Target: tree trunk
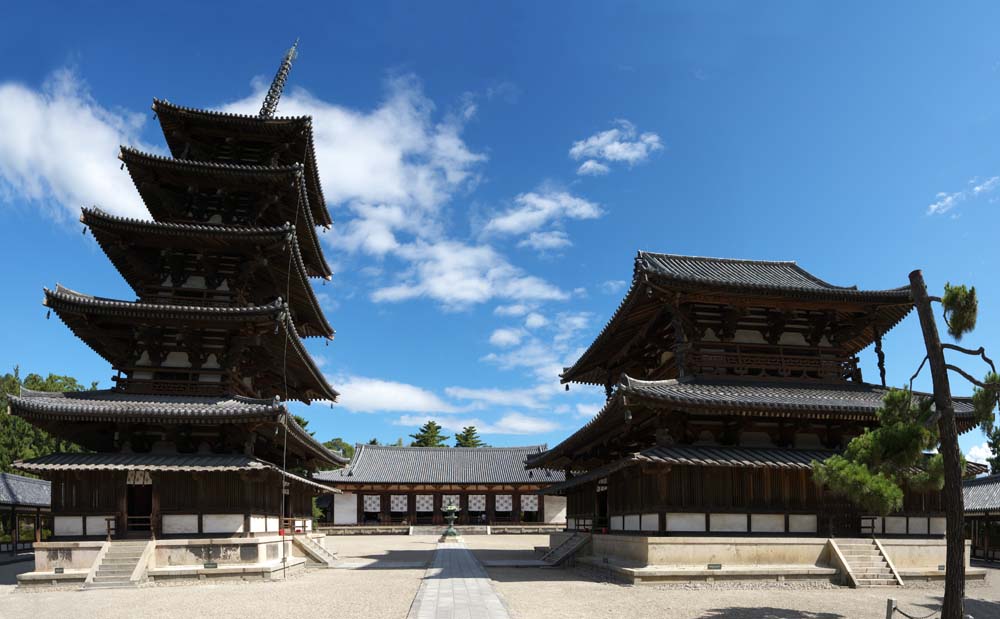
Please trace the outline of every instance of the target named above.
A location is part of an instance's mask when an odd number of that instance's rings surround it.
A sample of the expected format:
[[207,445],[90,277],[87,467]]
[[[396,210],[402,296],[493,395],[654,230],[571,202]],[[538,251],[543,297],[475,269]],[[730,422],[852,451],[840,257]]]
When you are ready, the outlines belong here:
[[962,470],[955,417],[947,368],[933,312],[921,271],[916,270],[909,274],[912,296],[919,317],[928,357],[928,361],[933,382],[934,400],[940,436],[940,449],[944,463],[944,498],[946,517],[946,560],[945,593],[941,619],[964,619],[965,562],[964,555],[964,508],[962,484]]

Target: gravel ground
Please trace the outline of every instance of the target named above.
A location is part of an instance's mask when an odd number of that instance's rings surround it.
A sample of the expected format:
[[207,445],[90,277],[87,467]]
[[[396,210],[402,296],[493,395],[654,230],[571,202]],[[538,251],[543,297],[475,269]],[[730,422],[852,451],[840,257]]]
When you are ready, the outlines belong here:
[[[594,572],[581,569],[487,568],[495,587],[516,619],[544,617],[548,619],[577,618],[610,618],[667,617],[674,619],[884,619],[887,597],[896,597],[901,609],[915,616],[924,616],[940,606],[942,587],[890,588],[858,590],[772,583],[720,583],[716,585],[649,585],[627,586],[602,582]],[[966,611],[976,619],[1000,619],[1000,569],[991,569],[986,584],[972,584],[968,587]]]
[[[282,582],[203,584],[123,590],[14,593],[15,574],[32,569],[32,561],[0,566],[0,618],[95,617],[114,619],[127,617],[256,618],[334,616],[340,619],[404,619],[424,575],[424,568],[377,570],[379,566],[430,560],[436,540],[433,536],[330,536],[327,541],[346,561],[373,562],[372,569],[307,571]],[[903,609],[916,616],[926,615],[940,604],[940,587],[862,590],[768,583],[720,583],[716,585],[623,586],[602,581],[601,574],[583,569],[488,568],[494,586],[515,619],[564,618],[662,617],[679,619],[884,619],[885,598],[896,597]],[[480,560],[535,558],[533,547],[547,543],[547,536],[467,536],[464,541]],[[967,611],[977,619],[1000,619],[1000,569],[991,569],[985,584],[969,586]]]

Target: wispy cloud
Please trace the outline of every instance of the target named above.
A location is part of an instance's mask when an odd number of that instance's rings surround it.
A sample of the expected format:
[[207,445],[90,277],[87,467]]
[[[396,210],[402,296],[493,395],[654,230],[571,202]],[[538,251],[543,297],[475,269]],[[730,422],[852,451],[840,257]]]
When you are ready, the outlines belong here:
[[454,404],[446,401],[432,392],[411,384],[360,376],[332,377],[331,381],[341,393],[338,405],[350,411],[364,413],[387,412],[444,413],[454,413],[461,409]]
[[607,280],[600,285],[601,291],[610,294],[618,294],[626,288],[628,284],[625,280]]
[[577,170],[578,175],[602,175],[609,173],[608,163],[621,163],[633,166],[647,160],[652,153],[663,148],[662,140],[659,135],[653,132],[639,133],[635,125],[628,120],[616,119],[613,128],[596,133],[582,140],[574,142],[569,151],[569,156],[575,160],[584,160]]
[[15,197],[40,206],[53,216],[61,219],[68,215],[75,221],[81,206],[96,205],[110,212],[129,217],[148,218],[148,214],[127,173],[119,169],[116,159],[120,144],[125,144],[156,152],[155,148],[142,143],[139,137],[146,115],[102,106],[92,97],[86,85],[72,70],[62,69],[50,74],[39,91],[11,81],[0,83],[0,201]]
[[517,345],[522,341],[526,334],[525,330],[518,328],[500,328],[493,331],[489,339],[491,344],[498,347],[508,347]]
[[935,201],[926,208],[927,215],[941,215],[953,210],[961,203],[968,199],[973,199],[991,193],[1000,186],[1000,176],[992,176],[980,182],[976,177],[968,182],[969,188],[954,192],[939,192],[935,197]]
[[536,231],[549,224],[566,219],[596,219],[604,213],[599,205],[586,199],[575,196],[565,191],[551,190],[543,190],[516,195],[512,207],[490,219],[484,227],[484,233],[502,235],[518,235]]

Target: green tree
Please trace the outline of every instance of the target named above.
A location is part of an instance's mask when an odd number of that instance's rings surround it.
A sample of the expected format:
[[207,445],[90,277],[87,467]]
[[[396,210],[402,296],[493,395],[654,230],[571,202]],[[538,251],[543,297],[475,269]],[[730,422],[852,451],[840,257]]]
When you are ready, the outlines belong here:
[[487,446],[485,442],[480,439],[477,429],[473,426],[466,426],[461,432],[454,435],[456,447],[478,448]]
[[418,429],[417,433],[409,435],[414,439],[410,446],[419,447],[446,447],[445,442],[448,438],[442,432],[442,427],[433,420],[430,420]]
[[[34,458],[52,453],[79,452],[84,451],[78,445],[51,435],[18,417],[7,414],[8,409],[7,394],[18,394],[21,388],[39,391],[79,391],[87,389],[73,377],[51,374],[45,377],[37,374],[29,374],[22,379],[19,372],[19,368],[15,367],[13,372],[0,376],[0,472],[13,472],[12,464],[14,461]],[[96,383],[91,383],[90,390],[96,389]]]
[[292,417],[294,420],[302,429],[307,430],[311,437],[315,434],[313,431],[308,431],[307,429],[309,421],[301,415],[293,414]]
[[338,452],[342,453],[345,458],[352,459],[355,451],[355,446],[351,444],[339,437],[323,442],[324,446],[332,451]]
[[380,443],[377,438],[371,438],[368,443],[368,445],[376,446],[380,445]]

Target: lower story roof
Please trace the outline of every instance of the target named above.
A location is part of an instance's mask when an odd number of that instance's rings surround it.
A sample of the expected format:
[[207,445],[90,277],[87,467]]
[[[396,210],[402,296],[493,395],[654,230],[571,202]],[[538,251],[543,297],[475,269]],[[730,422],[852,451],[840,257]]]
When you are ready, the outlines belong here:
[[0,473],[0,505],[8,506],[49,507],[51,502],[51,483],[46,480],[36,479],[8,473]]
[[[239,454],[163,454],[141,453],[54,453],[42,457],[14,463],[14,468],[35,473],[59,471],[136,471],[161,472],[237,472],[259,470],[282,471],[279,467],[251,456]],[[340,492],[336,489],[284,471],[285,476],[301,483],[315,487],[325,492]]]
[[964,496],[964,507],[966,513],[1000,513],[1000,473],[990,476],[966,481],[963,488]]

